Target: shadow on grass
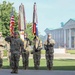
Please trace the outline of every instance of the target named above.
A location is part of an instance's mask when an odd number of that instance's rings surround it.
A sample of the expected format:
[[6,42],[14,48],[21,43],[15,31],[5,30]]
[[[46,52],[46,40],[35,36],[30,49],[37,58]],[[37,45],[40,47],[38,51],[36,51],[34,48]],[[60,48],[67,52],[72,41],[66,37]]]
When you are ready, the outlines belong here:
[[[75,66],[53,66],[53,70],[75,70]],[[47,70],[47,67],[46,66],[42,66],[38,69],[41,70]],[[4,66],[1,68],[6,69],[10,69],[10,67],[8,66]],[[36,69],[32,66],[33,67],[29,67],[28,70],[34,70]],[[23,67],[21,66],[19,66],[19,69],[23,69]]]

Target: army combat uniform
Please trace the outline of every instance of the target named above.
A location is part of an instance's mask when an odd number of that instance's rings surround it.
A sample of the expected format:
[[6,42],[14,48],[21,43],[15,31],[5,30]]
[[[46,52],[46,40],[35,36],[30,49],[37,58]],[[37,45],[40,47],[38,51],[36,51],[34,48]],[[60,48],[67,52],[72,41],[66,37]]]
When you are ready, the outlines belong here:
[[[2,68],[2,63],[3,61],[0,54],[0,68]],[[0,53],[1,55],[1,50]]]
[[41,54],[42,45],[42,41],[40,41],[38,37],[37,37],[33,39],[33,45],[34,43],[33,50],[33,55],[34,63],[34,67],[36,70],[39,69],[40,62]]
[[23,42],[18,38],[10,37],[12,36],[8,36],[4,39],[8,42],[10,42],[10,54],[11,52],[10,60],[10,64],[12,71],[11,73],[17,73],[18,71],[19,64],[20,52],[20,48],[22,50],[24,46]]
[[55,41],[52,39],[47,39],[47,40],[44,45],[44,47],[46,51],[45,50],[46,54],[46,56],[45,54],[46,58],[47,67],[50,71],[52,69],[53,65],[53,59],[54,47]]
[[30,38],[25,38],[24,41],[24,50],[22,50],[22,57],[23,67],[24,69],[28,69],[29,59],[29,53],[31,42],[29,39]]
[[3,37],[2,38],[2,33],[0,31],[0,69],[2,67],[3,55],[3,51],[5,50],[6,44],[6,43]]

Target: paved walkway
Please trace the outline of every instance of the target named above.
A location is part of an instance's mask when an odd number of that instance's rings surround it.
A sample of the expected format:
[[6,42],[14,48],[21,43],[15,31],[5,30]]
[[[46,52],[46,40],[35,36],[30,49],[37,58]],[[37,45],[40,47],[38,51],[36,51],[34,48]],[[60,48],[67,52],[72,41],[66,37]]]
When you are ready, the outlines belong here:
[[[15,75],[75,75],[75,71],[69,71],[57,70],[51,70],[53,71],[45,70],[19,70],[18,74],[12,74]],[[0,75],[12,75],[10,72],[12,71],[9,69],[0,69]]]
[[[75,54],[71,54],[67,53],[63,54],[62,53],[58,54],[54,54],[54,59],[75,59]],[[41,59],[45,59],[45,54],[41,54]],[[30,55],[30,58],[33,58],[33,55]]]
[[72,54],[66,53],[64,54],[56,54],[54,55],[54,59],[75,59],[75,54]]
[[[75,59],[75,54],[64,53],[66,54],[60,53],[62,54],[54,54],[54,59]],[[41,54],[41,59],[45,59],[45,54]],[[29,58],[32,59],[33,57],[32,53]],[[3,57],[6,58],[8,57]]]

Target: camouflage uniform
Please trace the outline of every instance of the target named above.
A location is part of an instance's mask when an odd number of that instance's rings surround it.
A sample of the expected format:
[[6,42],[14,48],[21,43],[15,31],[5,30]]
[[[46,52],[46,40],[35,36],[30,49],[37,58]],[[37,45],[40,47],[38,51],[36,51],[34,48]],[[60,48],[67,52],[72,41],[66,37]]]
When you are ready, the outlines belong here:
[[50,71],[52,69],[53,65],[53,59],[54,47],[55,41],[52,39],[47,39],[47,40],[44,45],[44,47],[46,51],[46,56],[45,54],[46,58],[47,67]]
[[[23,48],[24,45],[21,39],[9,36],[8,36],[4,39],[8,42],[10,42],[10,54],[11,52],[10,61],[10,65],[12,69],[12,72],[10,73],[17,73],[18,71],[19,64],[20,52],[20,48],[21,50],[25,48]],[[16,32],[16,34],[17,34],[17,33]]]
[[39,69],[40,62],[41,54],[42,45],[42,41],[39,40],[38,37],[35,37],[33,41],[34,46],[33,47],[33,55],[34,63],[34,67],[35,69]]
[[24,43],[24,50],[22,50],[22,60],[24,69],[28,69],[29,59],[29,52],[31,43],[29,39],[30,38],[25,38]]
[[0,53],[0,69],[2,67],[2,63],[3,61],[1,57],[1,50]]
[[[2,65],[3,54],[3,50],[5,50],[6,43],[3,37],[2,36],[2,32],[0,32],[0,64]],[[2,67],[1,65],[0,67]]]

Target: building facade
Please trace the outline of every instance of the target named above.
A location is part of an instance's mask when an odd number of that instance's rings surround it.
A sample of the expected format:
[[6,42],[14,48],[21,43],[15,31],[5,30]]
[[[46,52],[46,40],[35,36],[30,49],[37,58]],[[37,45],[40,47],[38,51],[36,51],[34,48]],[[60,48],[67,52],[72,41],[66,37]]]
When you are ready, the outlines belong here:
[[[56,42],[55,47],[56,48],[62,47],[63,48],[64,47],[68,49],[75,49],[75,20],[71,19],[65,23],[62,28],[54,29],[51,30],[47,28],[46,30],[45,28],[45,33],[47,33],[45,34],[51,33],[53,38],[55,41]],[[46,35],[46,36],[47,36],[48,35]]]

